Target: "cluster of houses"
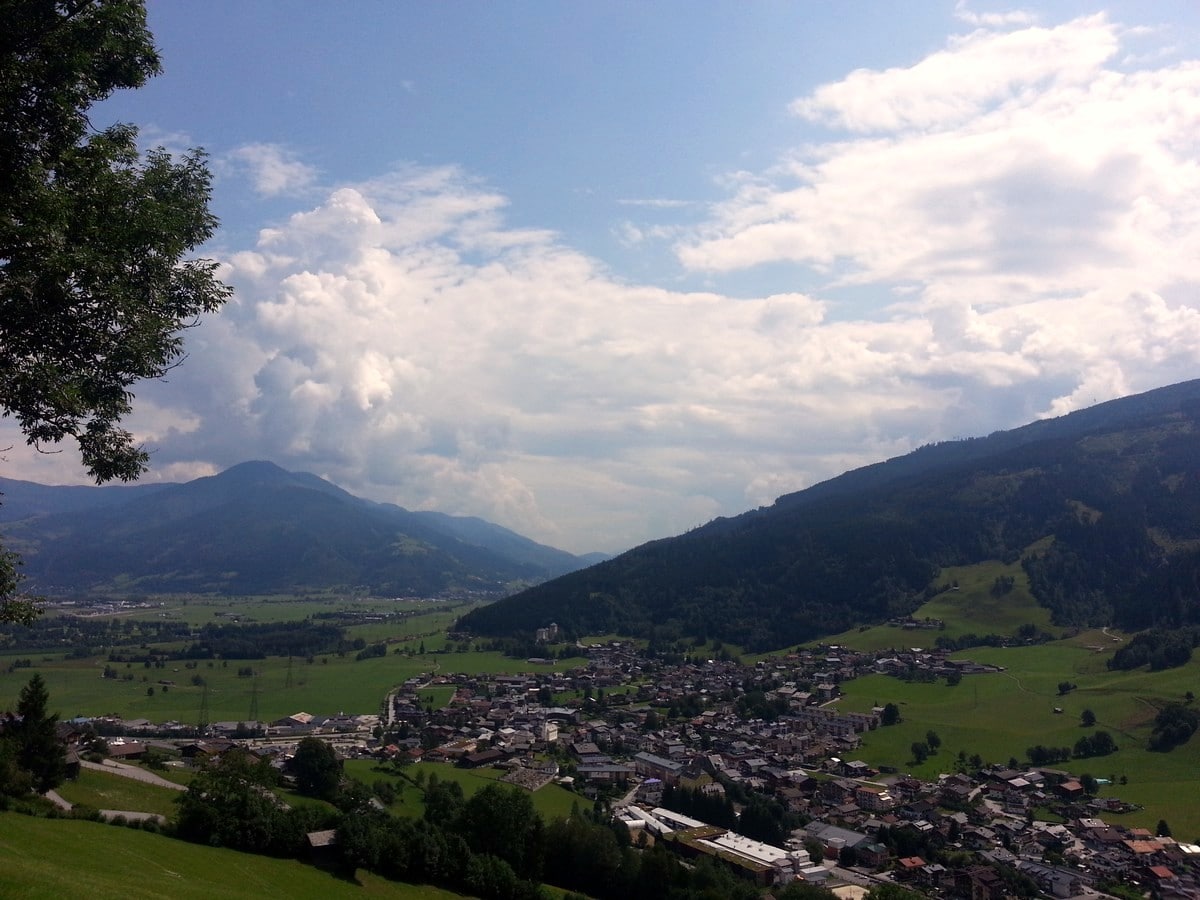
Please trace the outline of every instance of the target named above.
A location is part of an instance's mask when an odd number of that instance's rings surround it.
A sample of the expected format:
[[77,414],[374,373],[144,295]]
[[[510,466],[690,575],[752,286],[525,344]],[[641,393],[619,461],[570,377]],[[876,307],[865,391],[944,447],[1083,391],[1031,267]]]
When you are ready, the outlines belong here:
[[[1092,797],[1069,773],[1043,767],[1022,771],[980,766],[927,782],[894,773],[878,773],[853,756],[864,734],[880,726],[881,711],[845,714],[825,704],[838,696],[840,683],[863,674],[913,672],[974,674],[990,668],[948,659],[944,652],[916,650],[873,654],[826,648],[754,668],[720,660],[693,660],[672,666],[648,658],[632,646],[615,643],[589,649],[586,669],[503,676],[443,676],[458,687],[450,703],[440,711],[420,708],[417,682],[395,695],[397,718],[419,728],[424,740],[384,749],[466,765],[500,765],[519,771],[552,754],[576,789],[592,797],[628,788],[630,802],[618,813],[632,830],[672,837],[672,847],[715,854],[764,884],[793,877],[824,878],[829,869],[800,854],[810,851],[918,888],[988,900],[1011,895],[1013,887],[1001,872],[1018,871],[1050,896],[1068,897],[1106,882],[1143,885],[1160,896],[1195,896],[1200,886],[1200,847],[1121,826],[1116,819],[1130,807],[1113,797]],[[783,847],[771,848],[706,823],[671,819],[661,808],[664,787],[672,785],[718,794],[730,782],[770,796],[808,821]],[[899,857],[879,836],[892,831],[907,832],[903,845],[954,848],[974,856],[973,865],[948,869],[916,853]],[[754,689],[784,711],[770,720],[747,719],[739,713],[737,699]],[[1033,811],[1049,808],[1063,817],[1064,825],[1037,821]],[[661,717],[664,707],[692,713]]]
[[[679,853],[717,857],[762,884],[829,879],[833,864],[853,868],[864,878],[902,882],[920,890],[987,900],[1011,896],[1013,871],[1051,897],[1071,897],[1109,882],[1136,884],[1160,897],[1200,897],[1200,847],[1119,824],[1126,805],[1112,797],[1094,797],[1070,774],[1050,768],[1019,770],[957,762],[957,771],[928,782],[894,772],[878,772],[854,756],[864,734],[881,727],[881,710],[846,714],[827,704],[839,696],[839,684],[863,674],[924,667],[933,672],[975,672],[970,664],[953,667],[944,654],[917,650],[872,654],[829,647],[747,667],[731,660],[692,659],[676,664],[649,657],[632,645],[613,642],[587,648],[588,665],[567,671],[539,666],[531,674],[499,675],[446,674],[410,680],[390,694],[380,716],[316,716],[301,712],[269,723],[215,723],[200,738],[176,744],[186,757],[218,754],[242,741],[238,732],[252,726],[258,747],[316,734],[334,742],[342,753],[504,768],[506,780],[534,791],[555,779],[588,797],[615,800],[614,813],[636,836],[665,841]],[[663,808],[667,789],[675,786],[723,798],[729,785],[771,797],[804,824],[778,848]],[[120,730],[130,736],[110,746],[109,755],[135,757],[141,734],[162,733],[163,725],[105,720],[106,731]],[[441,709],[428,704],[428,688],[452,684],[455,693]],[[954,849],[971,864],[945,867],[933,859],[938,849]],[[751,698],[770,705],[774,715],[754,719]],[[1038,821],[1037,811],[1052,809],[1061,824]]]

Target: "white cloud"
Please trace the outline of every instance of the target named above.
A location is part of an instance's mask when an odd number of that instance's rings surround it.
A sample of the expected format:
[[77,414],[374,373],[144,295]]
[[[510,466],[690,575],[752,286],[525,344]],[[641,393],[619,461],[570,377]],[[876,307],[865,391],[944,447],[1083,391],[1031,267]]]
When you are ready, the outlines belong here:
[[248,175],[256,193],[269,197],[302,193],[315,183],[318,173],[314,167],[303,162],[291,151],[277,144],[267,143],[251,143],[240,147],[230,152],[223,162],[226,168],[240,169]]
[[970,25],[994,28],[1015,25],[1031,25],[1037,23],[1037,16],[1032,12],[1025,10],[1011,10],[1000,12],[978,12],[971,10],[965,0],[958,0],[954,10],[955,18]]
[[[808,120],[842,131],[832,140],[799,148],[770,171],[733,173],[724,178],[729,194],[700,232],[680,241],[678,226],[617,226],[630,243],[673,240],[684,267],[714,276],[784,262],[826,274],[828,291],[734,298],[719,291],[673,291],[624,280],[547,230],[510,227],[504,216],[509,198],[457,167],[405,167],[370,181],[316,188],[312,170],[286,154],[255,157],[283,162],[279,191],[309,187],[314,199],[223,260],[237,296],[224,312],[188,334],[189,361],[168,382],[141,388],[133,427],[153,444],[155,472],[206,472],[253,456],[315,472],[373,499],[488,518],[569,550],[618,549],[771,501],[779,494],[934,440],[975,435],[1194,376],[1200,352],[1200,151],[1200,64],[1117,70],[1125,31],[1100,16],[1039,28],[981,17],[971,32],[906,69],[856,72],[811,92],[793,107]],[[13,452],[9,473],[41,478],[39,464]],[[870,297],[870,313],[858,313],[840,302],[847,288]]]
[[906,69],[854,72],[841,82],[822,86],[793,105],[799,113],[851,131],[872,133],[806,148],[757,178],[740,177],[739,186],[698,236],[677,246],[680,259],[689,268],[720,273],[783,260],[810,266],[848,284],[918,284],[930,304],[952,298],[980,304],[1007,304],[1057,292],[1082,292],[1102,285],[1153,291],[1197,276],[1200,171],[1195,164],[1200,118],[1200,67],[1195,62],[1123,73],[1104,66],[1118,51],[1119,29],[1098,15],[1053,27],[1004,32],[977,31]]

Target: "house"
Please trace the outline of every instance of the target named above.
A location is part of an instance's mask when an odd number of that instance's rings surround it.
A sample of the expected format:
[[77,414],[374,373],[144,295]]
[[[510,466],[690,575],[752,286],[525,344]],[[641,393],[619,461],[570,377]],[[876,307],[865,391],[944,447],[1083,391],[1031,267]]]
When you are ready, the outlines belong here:
[[914,881],[926,863],[921,857],[917,856],[899,858],[896,863],[896,879],[904,881]]
[[668,759],[646,752],[640,752],[633,759],[636,771],[640,775],[660,778],[668,784],[676,784],[685,764],[680,761]]
[[638,787],[636,793],[636,798],[638,802],[653,806],[657,806],[661,805],[663,799],[664,787],[663,782],[657,778],[647,778]]
[[306,833],[305,837],[309,858],[316,864],[329,864],[337,861],[337,833],[335,829],[330,829]]
[[136,742],[128,743],[110,743],[108,746],[108,754],[109,758],[117,761],[141,759],[145,754],[147,748],[144,743]]
[[1002,900],[1008,894],[1003,880],[995,869],[985,866],[975,866],[955,872],[955,886],[958,891],[973,900]]

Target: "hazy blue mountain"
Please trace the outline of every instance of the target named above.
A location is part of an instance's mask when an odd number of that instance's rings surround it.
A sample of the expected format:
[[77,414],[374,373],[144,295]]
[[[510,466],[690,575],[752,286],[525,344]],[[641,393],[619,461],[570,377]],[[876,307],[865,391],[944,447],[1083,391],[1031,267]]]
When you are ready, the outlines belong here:
[[1133,627],[1200,623],[1200,399],[1200,381],[1191,381],[986,437],[934,445],[779,498],[772,506],[717,520],[681,536],[645,544],[606,562],[539,585],[466,616],[462,625],[483,634],[525,634],[554,620],[571,633],[689,634],[717,637],[755,649],[778,647],[911,611],[926,597],[941,567],[997,559],[1022,561],[1035,596],[1064,624],[1109,623]]
[[356,589],[384,594],[429,594],[452,590],[496,591],[513,585],[531,584],[586,565],[587,561],[479,519],[409,511],[397,506],[363,500],[312,474],[286,471],[270,462],[243,462],[222,473],[182,484],[92,488],[56,487],[2,479],[5,544],[22,553],[31,589],[49,593],[102,591],[259,593],[328,588]]

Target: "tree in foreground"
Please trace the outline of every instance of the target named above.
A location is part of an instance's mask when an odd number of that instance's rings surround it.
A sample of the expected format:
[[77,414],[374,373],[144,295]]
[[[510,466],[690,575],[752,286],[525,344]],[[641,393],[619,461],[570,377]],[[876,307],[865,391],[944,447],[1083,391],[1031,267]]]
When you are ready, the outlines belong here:
[[[136,479],[146,468],[148,454],[120,424],[132,407],[131,386],[143,379],[160,377],[182,360],[182,331],[225,302],[230,290],[216,278],[216,262],[188,257],[212,235],[217,223],[209,208],[211,177],[201,150],[176,157],[161,148],[142,155],[137,146],[137,129],[123,124],[94,132],[88,117],[90,108],[119,89],[139,87],[161,70],[141,0],[0,0],[0,172],[0,414],[16,419],[29,444],[43,450],[70,438],[77,443],[86,471],[99,482]],[[16,599],[19,580],[13,555],[0,552],[0,620],[27,620],[37,613],[32,603]]]
[[54,788],[64,781],[66,771],[65,748],[56,735],[58,715],[48,713],[49,695],[41,675],[36,673],[20,692],[15,716],[9,716],[5,722],[0,740],[0,775],[5,793],[18,794],[32,788],[41,793]]
[[305,795],[330,801],[335,800],[342,778],[342,764],[332,746],[328,743],[316,737],[305,737],[299,742],[291,764],[292,771],[296,780],[297,789]]

